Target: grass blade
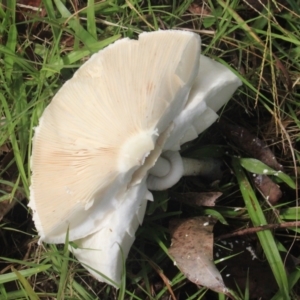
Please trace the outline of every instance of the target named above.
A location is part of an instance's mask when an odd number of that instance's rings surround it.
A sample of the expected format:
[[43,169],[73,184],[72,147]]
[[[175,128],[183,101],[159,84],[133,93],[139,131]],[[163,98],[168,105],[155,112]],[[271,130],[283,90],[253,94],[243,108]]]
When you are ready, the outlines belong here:
[[[276,280],[279,287],[282,299],[289,299],[288,282],[285,269],[273,236],[270,230],[266,230],[257,233],[259,240]],[[242,195],[245,202],[249,215],[254,226],[267,225],[266,219],[258,201],[254,192],[244,172],[241,167],[239,160],[237,158],[233,158],[233,166],[235,174],[237,178]]]
[[61,257],[62,261],[61,263],[60,274],[59,286],[57,295],[58,299],[63,299],[64,297],[64,291],[67,283],[68,277],[68,273],[69,255],[70,253],[68,248],[69,240],[69,232],[67,232],[65,242],[64,248],[63,249],[63,253]]
[[58,0],[54,0],[54,2],[57,8],[61,14],[63,18],[66,18],[69,25],[74,31],[75,32],[75,36],[78,38],[87,46],[91,43],[95,43],[97,41],[95,37],[94,37],[80,25],[79,20],[73,17],[69,11],[62,2],[63,1]]
[[95,5],[94,0],[88,0],[87,5],[87,30],[91,35],[94,39],[97,39],[97,32],[95,18]]
[[[45,265],[42,265],[38,267],[28,269],[19,271],[18,272],[22,277],[26,277],[34,275],[40,272],[44,272],[50,268],[52,266],[49,264]],[[0,275],[0,284],[2,284],[13,281],[18,279],[16,273],[12,272],[11,273],[3,274]]]
[[242,158],[239,160],[241,165],[248,171],[257,174],[272,175],[277,177],[280,179],[292,188],[292,189],[296,189],[296,185],[295,183],[290,176],[286,174],[281,171],[276,171],[271,168],[262,162],[256,159],[252,158]]
[[12,268],[13,271],[16,275],[19,281],[20,281],[24,288],[27,294],[31,300],[39,300],[39,298],[34,291],[31,286],[29,282],[23,277],[21,273],[14,268]]

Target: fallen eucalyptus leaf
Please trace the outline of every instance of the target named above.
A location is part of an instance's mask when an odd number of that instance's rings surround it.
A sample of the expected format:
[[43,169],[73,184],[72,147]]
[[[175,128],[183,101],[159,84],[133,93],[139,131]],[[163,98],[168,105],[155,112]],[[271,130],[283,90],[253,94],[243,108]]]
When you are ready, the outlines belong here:
[[174,258],[174,262],[185,276],[194,283],[208,288],[219,293],[222,293],[232,297],[232,295],[224,284],[221,274],[213,263],[213,228],[216,222],[216,220],[210,217],[202,216],[186,219],[179,219],[171,220],[169,227],[171,233],[172,241],[171,247],[169,249],[169,254]]

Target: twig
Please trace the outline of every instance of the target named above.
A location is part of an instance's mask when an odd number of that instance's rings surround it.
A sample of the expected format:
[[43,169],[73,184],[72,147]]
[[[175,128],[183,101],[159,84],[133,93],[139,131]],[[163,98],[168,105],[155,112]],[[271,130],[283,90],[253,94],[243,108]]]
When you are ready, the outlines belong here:
[[265,230],[283,228],[296,227],[300,227],[300,221],[297,221],[293,222],[287,222],[279,224],[271,224],[263,225],[255,227],[245,229],[237,231],[227,234],[225,234],[215,238],[215,242],[221,240],[230,238],[249,234],[253,234],[257,232]]

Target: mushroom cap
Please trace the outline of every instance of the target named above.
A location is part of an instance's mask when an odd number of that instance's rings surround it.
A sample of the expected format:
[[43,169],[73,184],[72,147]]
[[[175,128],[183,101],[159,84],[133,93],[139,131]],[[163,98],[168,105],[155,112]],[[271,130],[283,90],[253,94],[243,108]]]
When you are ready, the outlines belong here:
[[[200,49],[200,39],[198,35],[189,32],[172,30],[142,33],[137,40],[122,39],[93,55],[58,92],[44,112],[34,133],[31,161],[32,170],[29,205],[33,212],[33,219],[41,240],[52,243],[63,243],[68,229],[70,241],[83,238],[104,228],[106,216],[113,213],[117,209],[128,187],[141,181],[147,170],[154,164],[164,145],[155,146],[159,136],[172,128],[172,122],[185,106],[189,92],[198,72]],[[146,171],[138,172],[146,164]],[[151,163],[145,163],[149,155]]]
[[201,54],[200,59],[199,71],[195,81],[190,92],[187,103],[181,113],[177,116],[173,122],[173,128],[168,139],[164,145],[164,151],[152,169],[150,169],[147,183],[149,190],[162,190],[170,188],[178,182],[181,177],[188,174],[184,169],[184,165],[178,151],[183,143],[190,141],[198,137],[198,135],[206,129],[216,121],[218,117],[216,113],[230,98],[234,92],[241,84],[241,80],[229,69],[223,65]]
[[79,247],[75,248],[69,246],[70,250],[85,268],[97,279],[102,282],[106,282],[116,287],[120,285],[124,262],[135,239],[135,233],[139,225],[142,223],[145,212],[147,200],[153,196],[148,192],[145,182],[146,176],[139,185],[136,185],[128,189],[123,196],[123,198],[117,210],[105,217],[107,226],[92,234],[74,242]]
[[216,113],[231,97],[235,91],[242,83],[240,79],[227,67],[201,54],[200,61],[199,71],[191,90],[186,104],[180,115],[175,118],[174,123],[174,129],[164,146],[164,151],[169,150],[180,150],[180,145],[196,138],[202,132],[215,122],[218,117]]

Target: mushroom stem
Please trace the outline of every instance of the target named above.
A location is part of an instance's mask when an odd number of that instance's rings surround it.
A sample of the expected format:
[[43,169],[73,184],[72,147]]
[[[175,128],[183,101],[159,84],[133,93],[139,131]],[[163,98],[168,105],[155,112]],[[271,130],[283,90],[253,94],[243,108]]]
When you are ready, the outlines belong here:
[[[167,189],[177,183],[183,175],[184,171],[182,159],[178,151],[166,151],[160,156],[156,162],[154,167],[150,170],[149,175],[147,179],[147,185],[148,189],[153,190],[163,190]],[[170,170],[165,176],[166,169]],[[162,170],[161,174],[158,173],[159,170]],[[152,174],[152,169],[154,169],[154,174]],[[168,167],[164,170],[164,166]]]
[[155,165],[151,168],[150,173],[151,175],[159,177],[163,177],[167,175],[170,171],[171,169],[171,164],[169,160],[168,159],[161,156],[161,157],[158,158]]
[[212,158],[196,159],[182,157],[183,164],[184,170],[183,176],[199,176],[211,178],[219,177],[221,173],[221,160]]
[[217,159],[209,158],[201,159],[197,159],[185,158],[181,157],[178,151],[166,151],[159,157],[154,167],[150,170],[147,182],[148,189],[153,190],[164,190],[170,188],[178,182],[182,176],[200,176],[205,177],[211,179],[219,178],[222,172],[221,169],[221,161]]

